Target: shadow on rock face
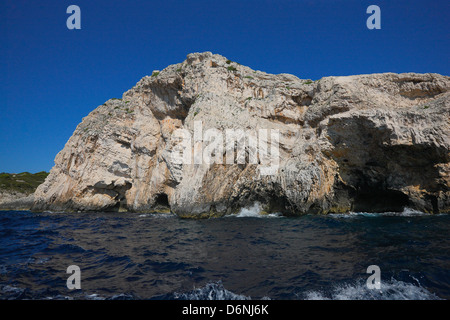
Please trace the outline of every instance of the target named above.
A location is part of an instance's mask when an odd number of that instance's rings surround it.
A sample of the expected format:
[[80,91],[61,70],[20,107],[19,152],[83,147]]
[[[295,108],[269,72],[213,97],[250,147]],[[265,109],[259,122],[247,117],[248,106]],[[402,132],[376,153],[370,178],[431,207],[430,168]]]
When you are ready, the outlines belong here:
[[399,191],[393,190],[374,190],[370,192],[361,193],[357,195],[354,201],[353,207],[353,211],[360,212],[402,212],[404,208],[409,205],[409,201],[408,196],[403,193]]
[[[336,161],[339,166],[339,175],[349,188],[353,211],[368,211],[373,212],[402,211],[405,206],[428,212],[437,213],[448,206],[448,199],[442,196],[442,190],[446,190],[445,179],[439,169],[439,165],[448,162],[448,154],[443,146],[422,138],[423,142],[419,143],[411,143],[415,138],[406,139],[409,133],[404,130],[392,120],[388,125],[383,121],[379,121],[373,114],[357,114],[333,119],[327,129],[333,149],[327,155]],[[388,117],[402,119],[402,114],[397,114],[390,112]],[[406,136],[399,139],[400,134]],[[423,133],[415,132],[416,136]]]

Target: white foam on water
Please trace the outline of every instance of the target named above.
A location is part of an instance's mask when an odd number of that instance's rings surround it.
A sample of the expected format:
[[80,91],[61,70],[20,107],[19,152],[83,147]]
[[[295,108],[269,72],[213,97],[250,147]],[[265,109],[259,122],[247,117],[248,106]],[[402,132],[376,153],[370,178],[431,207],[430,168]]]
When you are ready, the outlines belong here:
[[58,296],[50,297],[52,296],[46,297],[45,296],[44,300],[74,300],[74,298],[72,297],[60,295],[56,295]]
[[257,217],[261,216],[262,207],[260,203],[256,202],[250,207],[243,208],[242,207],[236,216],[237,217]]
[[105,298],[100,296],[97,294],[88,294],[87,296],[86,294],[86,299],[91,300],[105,300]]
[[[421,286],[417,280],[418,285],[393,279],[386,281],[381,281],[381,289],[368,289],[366,283],[366,279],[361,279],[352,283],[335,284],[330,290],[307,291],[296,295],[298,299],[307,300],[442,300],[441,298]],[[172,298],[183,300],[252,300],[252,297],[235,293],[225,288],[221,281],[208,283],[204,286],[185,293],[174,293]],[[43,299],[60,300],[74,300],[78,299],[87,300],[96,300],[137,299],[132,295],[122,293],[109,298],[104,297],[95,293],[93,294],[84,294],[80,296],[70,296],[58,295],[51,297],[46,297]],[[24,289],[6,285],[1,288],[0,295],[11,295],[16,296],[22,293]],[[271,300],[267,295],[257,300]]]
[[212,282],[208,283],[203,287],[194,289],[190,292],[186,293],[174,293],[174,298],[184,300],[251,300],[251,297],[234,293],[224,288],[224,287],[221,281],[216,282]]
[[441,300],[439,297],[419,285],[391,279],[390,281],[381,281],[381,287],[379,290],[375,289],[369,289],[366,284],[365,280],[361,280],[355,283],[349,284],[343,284],[335,285],[331,290],[326,292],[322,291],[307,291],[301,298],[308,300]]
[[389,214],[397,216],[407,216],[405,217],[412,216],[429,216],[430,214],[413,209],[405,207],[403,211],[401,212],[393,212],[387,213],[385,214]]
[[6,285],[1,288],[1,292],[7,294],[19,294],[23,292],[24,290],[24,289],[8,285]]
[[280,213],[276,213],[264,214],[261,212],[263,211],[262,206],[259,202],[255,202],[252,206],[243,208],[241,208],[239,212],[235,215],[229,215],[232,217],[236,217],[240,218],[245,217],[268,218],[276,218],[283,217]]
[[401,212],[383,212],[379,213],[369,212],[353,212],[345,213],[339,214],[341,213],[328,214],[328,216],[336,218],[344,218],[367,217],[375,217],[392,216],[403,217],[426,216],[430,216],[431,214],[405,207],[403,211]]
[[363,216],[366,217],[377,217],[381,215],[377,213],[355,212],[350,212],[348,213],[331,213],[327,215],[327,216],[335,218],[354,218]]
[[139,214],[138,217],[141,218],[153,218],[158,219],[173,218],[177,216],[171,213],[145,213],[143,214]]
[[[298,299],[307,300],[440,300],[442,299],[421,286],[393,279],[389,281],[382,281],[380,290],[367,288],[366,281],[362,279],[353,283],[338,284],[332,287],[331,290],[317,291],[308,291],[302,294],[297,294]],[[185,293],[175,293],[173,298],[184,300],[252,300],[252,297],[235,293],[225,289],[221,281],[207,283],[204,287],[196,288],[189,292]],[[261,300],[270,300],[270,298],[265,296]]]

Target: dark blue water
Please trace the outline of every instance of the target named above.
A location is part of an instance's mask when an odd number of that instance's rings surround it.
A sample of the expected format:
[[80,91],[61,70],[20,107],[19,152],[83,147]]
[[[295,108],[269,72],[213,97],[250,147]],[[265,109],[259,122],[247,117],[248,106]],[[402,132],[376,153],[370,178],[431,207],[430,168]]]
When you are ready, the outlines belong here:
[[[3,211],[0,215],[0,299],[450,299],[450,215],[431,216],[407,211],[401,214],[362,214],[319,216],[310,215],[294,218],[271,216],[262,217],[249,211],[238,216],[204,220],[185,220],[166,214],[81,213],[64,214]],[[67,275],[66,270],[69,265],[78,265],[81,270],[81,290],[69,290],[66,286]],[[366,269],[370,265],[378,265],[381,270],[381,289],[368,289]]]

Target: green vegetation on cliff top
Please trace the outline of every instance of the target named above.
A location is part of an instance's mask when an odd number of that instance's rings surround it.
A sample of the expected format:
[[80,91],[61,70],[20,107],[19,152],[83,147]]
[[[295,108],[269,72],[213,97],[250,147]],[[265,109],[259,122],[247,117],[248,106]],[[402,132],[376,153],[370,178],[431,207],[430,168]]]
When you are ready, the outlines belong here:
[[28,194],[33,193],[38,186],[43,183],[45,179],[49,173],[44,171],[33,174],[28,172],[25,172],[16,174],[4,173],[0,173],[0,191],[15,191],[24,193]]

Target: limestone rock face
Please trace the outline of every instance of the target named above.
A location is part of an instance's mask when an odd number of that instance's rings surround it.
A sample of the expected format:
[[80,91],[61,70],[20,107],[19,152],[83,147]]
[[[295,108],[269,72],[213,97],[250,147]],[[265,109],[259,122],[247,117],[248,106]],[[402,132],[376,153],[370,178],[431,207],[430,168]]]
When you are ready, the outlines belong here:
[[14,191],[0,190],[0,210],[28,210],[32,207],[34,202],[34,198],[33,194]]
[[[62,151],[56,156],[55,165],[46,180],[35,192],[33,210],[72,211],[128,211],[143,212],[166,209],[182,217],[211,217],[235,212],[240,208],[259,201],[267,212],[281,212],[285,214],[323,213],[355,211],[396,211],[408,207],[431,213],[450,212],[450,78],[438,74],[392,73],[323,78],[317,81],[303,80],[289,74],[274,75],[254,70],[209,52],[189,54],[185,61],[143,78],[120,99],[112,99],[95,109],[80,123]],[[246,130],[253,133],[261,129],[278,133],[278,167],[268,175],[259,157],[256,162],[234,163],[192,163],[176,161],[180,128],[192,135],[190,150],[193,154],[207,145],[203,135],[203,146],[195,132],[200,122],[203,134],[209,130],[225,137],[226,130]],[[225,159],[227,147],[214,153],[217,159]],[[244,155],[249,158],[251,153],[248,149]]]

